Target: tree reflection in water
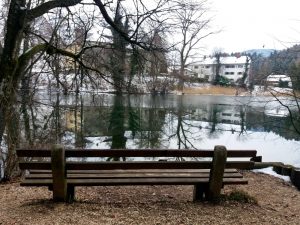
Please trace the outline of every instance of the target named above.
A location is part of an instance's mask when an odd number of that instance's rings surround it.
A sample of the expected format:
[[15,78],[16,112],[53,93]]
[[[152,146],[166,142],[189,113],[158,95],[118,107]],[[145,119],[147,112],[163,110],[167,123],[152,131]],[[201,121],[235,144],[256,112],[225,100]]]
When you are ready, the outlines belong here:
[[[46,147],[54,143],[61,143],[69,147],[90,148],[88,147],[121,149],[128,148],[148,149],[159,148],[203,148],[207,143],[220,144],[225,144],[223,137],[232,137],[230,142],[251,142],[252,134],[260,132],[263,134],[274,133],[284,140],[292,140],[299,141],[300,137],[293,129],[288,117],[276,117],[265,114],[263,107],[252,107],[241,104],[225,104],[225,101],[213,102],[216,97],[188,96],[169,96],[125,95],[121,96],[103,95],[75,95],[64,96],[54,93],[48,102],[39,101],[22,108],[21,112],[30,112],[29,116],[24,114],[24,121],[20,121],[20,133],[13,138],[15,143],[20,143],[20,147],[29,146],[33,143],[39,146]],[[17,123],[12,123],[12,130],[16,130]],[[120,160],[116,158],[108,160]]]

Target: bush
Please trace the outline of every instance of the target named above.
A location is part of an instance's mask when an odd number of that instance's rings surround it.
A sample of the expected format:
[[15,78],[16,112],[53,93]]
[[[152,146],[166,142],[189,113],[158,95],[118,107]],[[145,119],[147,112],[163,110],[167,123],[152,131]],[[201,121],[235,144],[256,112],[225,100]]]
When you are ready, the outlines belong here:
[[289,86],[289,82],[288,81],[284,81],[280,79],[279,82],[278,86],[282,88],[288,88]]
[[223,76],[220,76],[219,82],[218,83],[222,86],[227,86],[231,85],[231,81],[227,78]]

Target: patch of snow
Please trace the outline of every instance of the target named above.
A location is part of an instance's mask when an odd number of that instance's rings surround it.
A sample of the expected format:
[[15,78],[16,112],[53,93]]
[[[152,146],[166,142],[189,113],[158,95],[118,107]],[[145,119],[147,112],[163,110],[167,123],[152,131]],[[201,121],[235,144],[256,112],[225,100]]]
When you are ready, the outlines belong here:
[[76,133],[67,131],[64,134],[63,138],[62,136],[62,143],[64,143],[64,145],[68,148],[74,148],[75,144],[75,134]]
[[285,176],[277,174],[274,170],[273,172],[273,167],[266,167],[268,168],[258,169],[253,170],[253,172],[260,173],[268,174],[275,177],[279,178],[285,181],[286,182],[291,182],[290,178],[289,176]]
[[86,140],[88,140],[88,144],[87,142],[86,147],[88,149],[105,149],[110,148],[110,145],[111,141],[108,141],[112,138],[107,136],[103,136],[101,137],[86,137]]
[[265,112],[264,110],[265,115],[277,117],[286,117],[290,114],[289,113],[288,109],[287,109],[283,107],[277,107],[275,108],[269,109],[265,109]]
[[269,87],[268,90],[270,92],[276,92],[273,94],[293,94],[293,89],[291,88],[287,88],[273,87]]
[[252,90],[251,95],[256,96],[256,95],[261,96],[271,96],[271,92],[272,93],[277,96],[279,96],[283,94],[289,94],[293,95],[293,90],[290,88],[271,87],[266,87],[258,85],[255,85],[253,91]]

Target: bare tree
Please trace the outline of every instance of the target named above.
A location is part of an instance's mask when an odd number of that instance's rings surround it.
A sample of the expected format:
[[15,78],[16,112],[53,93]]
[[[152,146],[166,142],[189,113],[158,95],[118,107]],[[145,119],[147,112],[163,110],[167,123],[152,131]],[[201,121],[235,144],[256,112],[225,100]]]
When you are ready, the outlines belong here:
[[[6,15],[0,18],[0,28],[4,38],[0,38],[0,144],[4,133],[11,115],[17,115],[13,113],[16,107],[16,101],[20,84],[26,74],[34,64],[48,58],[52,69],[57,69],[57,75],[56,80],[59,85],[63,85],[63,80],[66,75],[62,71],[66,70],[66,63],[62,63],[63,59],[67,58],[74,63],[74,80],[76,88],[82,81],[83,75],[93,77],[85,71],[90,71],[96,74],[103,79],[109,81],[107,75],[94,64],[87,61],[86,56],[87,51],[94,48],[100,49],[109,45],[98,42],[92,45],[86,43],[90,29],[97,29],[107,27],[110,33],[102,33],[103,40],[112,42],[112,37],[117,37],[122,39],[122,43],[127,43],[132,46],[148,51],[155,50],[162,50],[162,46],[157,46],[153,43],[146,41],[147,34],[161,26],[167,17],[167,14],[170,10],[170,0],[159,0],[151,3],[141,0],[131,0],[131,4],[125,4],[121,1],[116,1],[96,0],[88,2],[83,0],[27,0],[11,0],[5,2],[7,7],[1,12]],[[89,15],[88,11],[91,6],[93,6],[96,21],[81,19],[81,15]],[[116,18],[116,6],[122,7],[122,19],[126,18],[127,30],[120,22],[121,18]],[[24,37],[30,36],[30,45],[24,47]],[[84,29],[80,31],[75,28],[83,25]],[[36,25],[34,23],[44,18],[44,21]],[[75,44],[78,48],[74,50],[71,45]],[[45,36],[45,29],[50,33]],[[13,147],[9,152],[14,153]],[[58,63],[54,68],[55,60]],[[67,32],[60,32],[65,29]]]
[[[194,55],[201,45],[201,41],[209,36],[215,32],[210,31],[209,26],[212,20],[209,16],[208,0],[197,1],[189,0],[183,0],[185,1],[176,2],[177,6],[173,13],[173,17],[174,23],[172,27],[172,33],[179,37],[175,48],[179,55],[179,80],[178,87],[182,92],[184,85],[184,71],[189,59]],[[199,54],[199,52],[196,53]]]
[[[53,38],[46,39],[41,36],[38,37],[42,42],[37,43],[32,46],[25,52],[20,51],[22,47],[24,33],[28,32],[31,23],[41,17],[57,10],[65,9],[64,13],[60,14],[64,22],[71,23],[73,15],[67,12],[72,12],[72,8],[79,4],[83,6],[91,3],[85,3],[81,0],[71,0],[61,1],[57,0],[47,1],[37,1],[13,0],[10,1],[7,19],[5,25],[5,32],[0,61],[0,134],[3,133],[9,113],[9,108],[15,101],[16,93],[24,70],[27,68],[29,62],[35,55],[43,53],[53,56],[58,54],[72,59],[77,62],[79,66],[83,67],[92,71],[102,74],[97,68],[92,68],[84,61],[83,56],[86,50],[92,47],[83,45],[81,50],[74,52],[61,45],[54,45]],[[94,0],[94,5],[99,11],[99,15],[111,29],[115,33],[125,41],[131,44],[147,50],[155,49],[156,47],[144,41],[145,34],[151,27],[146,25],[151,21],[156,21],[160,23],[160,14],[165,14],[169,9],[167,4],[169,0],[158,0],[154,6],[147,5],[145,1],[139,0],[132,1],[134,10],[130,11],[125,15],[128,19],[128,23],[130,26],[130,32],[126,32],[112,17],[114,11],[114,3],[111,1]],[[1,134],[0,140],[3,140]]]

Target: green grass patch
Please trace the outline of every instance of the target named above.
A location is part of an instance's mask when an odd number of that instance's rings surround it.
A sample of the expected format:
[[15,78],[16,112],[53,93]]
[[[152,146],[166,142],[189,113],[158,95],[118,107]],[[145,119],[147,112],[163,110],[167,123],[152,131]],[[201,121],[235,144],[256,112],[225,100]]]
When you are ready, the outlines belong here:
[[256,199],[252,196],[250,196],[247,192],[240,190],[235,190],[230,193],[231,194],[225,195],[223,196],[225,201],[234,201],[242,203],[246,203],[257,204],[257,199]]

